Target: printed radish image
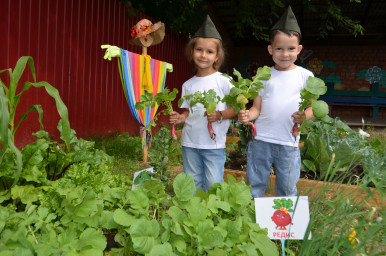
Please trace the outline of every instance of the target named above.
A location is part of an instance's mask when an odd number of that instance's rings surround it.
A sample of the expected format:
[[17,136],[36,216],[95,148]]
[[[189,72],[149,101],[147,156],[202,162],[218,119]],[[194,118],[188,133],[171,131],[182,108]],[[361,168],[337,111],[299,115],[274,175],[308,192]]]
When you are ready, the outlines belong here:
[[[248,102],[258,96],[258,90],[263,88],[264,86],[261,81],[266,81],[270,79],[270,69],[267,65],[263,67],[259,67],[254,77],[251,78],[254,80],[244,79],[239,72],[235,68],[233,73],[238,79],[236,81],[226,74],[222,74],[229,78],[231,83],[235,86],[230,90],[230,93],[223,98],[221,102],[225,102],[228,106],[233,107],[235,113],[237,113],[241,110],[246,110],[246,106]],[[252,122],[248,122],[243,125],[249,125],[252,129],[252,135],[255,136],[256,134],[256,127]]]
[[290,216],[289,212],[294,212],[292,209],[293,203],[291,199],[286,200],[288,199],[281,198],[283,199],[275,199],[274,201],[275,205],[272,207],[277,210],[273,213],[273,214],[271,218],[272,220],[276,225],[276,229],[281,230],[286,230],[286,226],[291,225],[293,225],[291,216]]
[[[206,91],[203,92],[197,91],[192,95],[193,94],[187,94],[178,101],[178,104],[180,107],[185,100],[190,100],[190,108],[193,113],[193,111],[192,107],[196,104],[201,103],[203,105],[206,110],[206,114],[209,115],[213,114],[216,110],[217,106],[217,102],[219,102],[220,98],[213,89]],[[211,122],[208,122],[208,129],[210,136],[211,139],[214,140],[216,139],[216,135],[213,129],[212,124]]]

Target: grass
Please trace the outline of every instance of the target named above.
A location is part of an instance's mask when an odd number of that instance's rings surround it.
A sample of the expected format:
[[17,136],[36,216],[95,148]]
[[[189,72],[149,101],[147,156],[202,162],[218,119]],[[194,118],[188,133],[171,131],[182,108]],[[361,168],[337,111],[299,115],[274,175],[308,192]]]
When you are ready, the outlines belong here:
[[[148,158],[148,162],[145,163],[143,160],[143,153],[141,143],[141,139],[139,135],[131,136],[126,133],[118,133],[108,137],[92,137],[87,139],[95,142],[95,147],[106,152],[106,153],[114,158],[113,171],[115,173],[126,174],[133,178],[134,173],[141,170],[151,167],[150,163],[152,159]],[[175,150],[171,156],[169,156],[169,165],[170,167],[182,165],[182,154],[181,147],[179,142],[174,142]]]

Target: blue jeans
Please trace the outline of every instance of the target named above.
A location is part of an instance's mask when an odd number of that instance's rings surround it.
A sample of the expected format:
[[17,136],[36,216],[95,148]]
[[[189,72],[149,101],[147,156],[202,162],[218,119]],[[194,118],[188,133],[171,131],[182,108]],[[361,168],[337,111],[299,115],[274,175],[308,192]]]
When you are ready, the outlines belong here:
[[301,165],[300,151],[298,147],[285,146],[252,139],[249,143],[247,155],[247,173],[246,175],[248,182],[252,187],[251,191],[254,198],[259,197],[263,197],[269,184],[269,179],[272,163],[274,166],[276,177],[276,192],[277,196],[296,196],[297,192],[296,183],[298,182],[300,175],[300,163]]
[[218,149],[201,149],[193,148],[182,146],[183,166],[185,173],[192,175],[196,186],[196,192],[198,188],[199,188],[208,193],[209,188],[215,183],[222,182],[224,174],[224,168],[226,157],[224,148]]

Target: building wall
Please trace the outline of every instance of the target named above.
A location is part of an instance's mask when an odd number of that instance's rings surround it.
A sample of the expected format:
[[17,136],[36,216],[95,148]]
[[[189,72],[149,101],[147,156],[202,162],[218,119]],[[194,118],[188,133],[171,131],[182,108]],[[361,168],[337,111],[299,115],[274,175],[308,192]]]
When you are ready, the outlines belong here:
[[[302,65],[313,71],[316,76],[325,77],[330,77],[335,84],[336,88],[352,91],[364,91],[372,89],[369,81],[366,81],[365,77],[360,78],[360,72],[376,66],[382,69],[386,69],[386,45],[356,46],[312,46],[304,45],[304,50],[301,54],[297,62],[298,65]],[[255,47],[251,48],[234,48],[233,65],[239,69],[244,75],[248,76],[260,66],[268,65],[269,66],[273,65],[272,59],[267,50],[267,47]],[[330,114],[331,117],[344,116],[371,117],[372,113],[372,107],[360,106],[335,106]],[[378,118],[386,118],[386,108],[380,108]],[[318,74],[318,69],[310,67],[312,63],[322,63],[322,68]],[[378,91],[385,92],[386,88],[380,85]],[[302,63],[301,58],[304,58]]]
[[[102,44],[114,45],[136,53],[141,53],[141,47],[130,44],[130,28],[143,18],[147,18],[153,22],[158,22],[153,19],[137,12],[137,16],[131,18],[128,14],[129,9],[117,0],[71,0],[61,1],[39,0],[0,0],[0,70],[14,68],[18,59],[22,56],[33,56],[38,81],[46,81],[58,89],[61,97],[68,108],[71,128],[75,130],[79,137],[111,134],[117,132],[127,132],[133,135],[139,132],[140,127],[131,114],[123,92],[116,59],[109,61],[104,59],[105,50],[100,49]],[[188,38],[166,28],[166,35],[163,43],[148,48],[148,54],[153,58],[173,64],[174,72],[166,74],[166,87],[180,89],[183,82],[192,75],[192,68],[183,56],[184,48]],[[57,137],[60,135],[56,128],[59,119],[54,100],[41,88],[32,88],[23,95],[17,111],[16,121],[32,104],[41,104],[44,112],[43,122],[47,131]],[[22,146],[34,140],[32,133],[39,130],[38,116],[36,112],[31,112],[28,117],[20,127],[16,134],[16,144]],[[33,81],[28,66],[25,73],[20,81]],[[8,72],[2,72],[0,77],[5,84],[9,83]],[[20,83],[18,92],[23,87]],[[166,120],[162,117],[160,123]]]

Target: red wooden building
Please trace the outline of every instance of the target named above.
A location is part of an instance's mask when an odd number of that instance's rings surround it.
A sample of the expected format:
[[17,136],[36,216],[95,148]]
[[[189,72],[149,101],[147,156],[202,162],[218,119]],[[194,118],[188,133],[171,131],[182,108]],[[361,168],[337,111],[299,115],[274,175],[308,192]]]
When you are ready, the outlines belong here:
[[[147,18],[153,22],[157,21],[140,13],[134,17],[128,17],[128,8],[118,1],[98,0],[71,0],[61,1],[39,0],[0,0],[0,70],[14,68],[18,59],[22,56],[32,56],[35,63],[37,81],[46,81],[58,89],[61,97],[68,108],[71,128],[77,132],[78,137],[84,137],[96,135],[107,135],[117,132],[139,133],[139,125],[132,116],[123,91],[119,74],[117,60],[113,59],[109,61],[104,59],[105,50],[101,49],[101,45],[106,44],[113,45],[137,53],[141,54],[141,47],[130,44],[130,28],[143,18]],[[174,32],[166,28],[166,35],[163,43],[148,48],[148,54],[153,58],[173,64],[174,69],[173,73],[167,73],[165,86],[169,88],[181,88],[182,83],[192,75],[192,67],[186,60],[183,54],[188,37]],[[43,88],[32,88],[22,96],[18,107],[16,120],[34,104],[41,104],[44,112],[43,121],[46,130],[57,137],[59,133],[56,128],[59,118],[54,101]],[[22,146],[34,140],[32,133],[39,130],[38,116],[37,112],[31,112],[28,117],[22,124],[16,134],[15,142],[18,146]],[[25,73],[20,80],[20,90],[24,81],[32,81],[32,77],[27,65]],[[7,85],[9,81],[8,72],[3,72],[0,77]],[[161,117],[160,122],[167,120]]]

